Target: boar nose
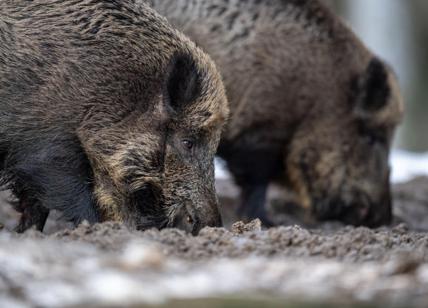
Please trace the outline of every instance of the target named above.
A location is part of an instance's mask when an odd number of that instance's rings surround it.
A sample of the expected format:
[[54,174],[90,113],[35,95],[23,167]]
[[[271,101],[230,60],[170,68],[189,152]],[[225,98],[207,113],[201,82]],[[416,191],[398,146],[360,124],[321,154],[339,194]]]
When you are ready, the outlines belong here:
[[393,218],[392,209],[392,203],[391,198],[388,192],[381,201],[376,204],[376,203],[371,206],[369,214],[364,224],[369,227],[374,228],[379,227],[383,225],[387,225],[391,224]]
[[390,225],[392,221],[392,215],[391,210],[387,211],[379,211],[375,212],[371,215],[370,216],[368,220],[362,224],[371,228],[376,228],[385,225]]
[[207,204],[201,205],[197,207],[193,207],[190,203],[185,206],[183,206],[175,212],[175,217],[171,226],[185,231],[194,235],[196,235],[205,227],[222,227],[222,220],[218,208],[217,202],[212,203],[208,202]]
[[378,202],[373,202],[366,194],[359,194],[359,196],[354,196],[354,197],[351,203],[343,201],[339,198],[329,199],[314,201],[314,208],[315,216],[320,220],[338,220],[346,224],[357,226],[361,225],[373,228],[390,223],[392,219],[391,206],[389,195]]
[[219,209],[219,204],[216,202],[212,203],[210,203],[207,207],[207,209],[209,209],[206,217],[205,226],[212,227],[221,227],[223,226],[222,219]]
[[194,212],[193,218],[193,222],[197,222],[193,225],[192,234],[197,235],[202,228],[207,227],[222,227],[223,225],[221,216],[219,211],[217,202],[209,202]]
[[363,223],[363,225],[373,228],[379,227],[383,225],[387,225],[391,224],[393,217],[392,208],[391,187],[389,179],[390,170],[389,169],[383,181],[383,187],[381,188],[381,192],[378,198],[375,198],[371,204],[369,213]]

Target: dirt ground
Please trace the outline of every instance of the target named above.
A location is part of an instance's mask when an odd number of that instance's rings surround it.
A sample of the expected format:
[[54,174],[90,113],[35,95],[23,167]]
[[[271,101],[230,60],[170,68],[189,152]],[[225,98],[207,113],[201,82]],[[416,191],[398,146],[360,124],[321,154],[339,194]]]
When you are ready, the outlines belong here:
[[394,186],[394,207],[395,221],[393,226],[374,230],[344,226],[339,223],[306,224],[297,209],[285,208],[279,192],[274,189],[270,192],[271,215],[284,226],[263,230],[258,221],[234,223],[233,210],[237,203],[237,190],[228,180],[217,182],[227,228],[213,229],[208,227],[195,237],[174,229],[142,232],[129,230],[121,224],[108,223],[91,226],[84,224],[73,230],[52,216],[44,234],[31,230],[20,236],[10,231],[18,217],[7,205],[0,206],[0,222],[5,226],[0,233],[0,307],[113,307],[118,306],[141,307],[145,306],[208,307],[312,307],[372,307],[388,305],[394,307],[426,307],[428,302],[428,232],[428,179],[419,177],[411,182]]

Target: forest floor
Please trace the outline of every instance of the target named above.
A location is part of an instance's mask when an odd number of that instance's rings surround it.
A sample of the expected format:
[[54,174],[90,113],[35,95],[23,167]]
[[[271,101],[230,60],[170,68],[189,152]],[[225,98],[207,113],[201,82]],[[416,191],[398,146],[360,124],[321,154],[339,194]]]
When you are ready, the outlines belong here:
[[293,209],[284,210],[275,192],[270,194],[271,211],[276,219],[285,225],[264,230],[257,220],[247,224],[234,222],[233,212],[237,202],[237,190],[228,180],[218,181],[218,188],[227,228],[205,228],[195,237],[174,229],[139,231],[129,230],[121,224],[107,223],[91,226],[84,223],[74,230],[53,218],[49,219],[45,234],[31,230],[23,234],[16,234],[10,231],[18,217],[8,205],[0,206],[0,221],[4,227],[0,232],[0,307],[114,307],[118,306],[139,307],[155,306],[194,307],[258,307],[262,305],[268,307],[375,307],[379,305],[397,307],[425,307],[428,300],[428,232],[428,178],[418,178],[410,182],[393,186],[395,223],[390,227],[384,227],[374,230],[344,226],[339,223],[327,223],[315,225],[305,225]]

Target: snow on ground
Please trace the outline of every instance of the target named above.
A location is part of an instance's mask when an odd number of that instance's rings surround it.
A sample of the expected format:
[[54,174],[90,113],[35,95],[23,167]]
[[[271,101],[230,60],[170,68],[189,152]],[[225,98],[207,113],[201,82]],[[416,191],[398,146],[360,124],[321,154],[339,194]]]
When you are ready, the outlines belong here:
[[419,154],[402,150],[393,150],[392,154],[390,159],[392,168],[392,174],[391,178],[393,183],[398,183],[407,181],[417,176],[425,175],[426,177],[428,174],[428,153]]
[[[423,175],[428,176],[428,153],[417,153],[401,150],[395,150],[391,152],[390,162],[392,169],[391,179],[393,183],[400,183],[408,181],[417,176],[421,176]],[[216,178],[221,179],[226,179],[230,177],[229,173],[227,170],[225,162],[223,160],[216,158]]]

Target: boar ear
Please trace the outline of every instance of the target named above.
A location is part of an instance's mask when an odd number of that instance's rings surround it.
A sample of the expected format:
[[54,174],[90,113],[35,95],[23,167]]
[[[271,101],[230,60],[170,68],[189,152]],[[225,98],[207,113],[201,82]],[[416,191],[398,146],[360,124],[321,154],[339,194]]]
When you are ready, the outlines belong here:
[[198,69],[197,65],[191,55],[182,53],[178,53],[173,56],[169,65],[167,84],[166,90],[167,92],[168,104],[176,111],[180,111],[193,102],[201,94],[201,79],[202,81],[201,73]]
[[353,101],[357,103],[355,106],[358,112],[362,114],[365,114],[378,111],[384,107],[387,103],[390,95],[390,88],[388,82],[388,73],[384,64],[378,58],[373,58],[368,65],[364,73],[355,79],[352,84],[352,91]]

